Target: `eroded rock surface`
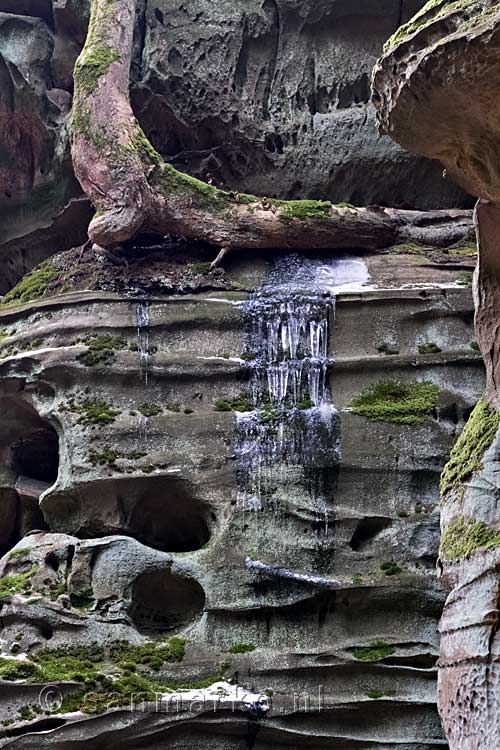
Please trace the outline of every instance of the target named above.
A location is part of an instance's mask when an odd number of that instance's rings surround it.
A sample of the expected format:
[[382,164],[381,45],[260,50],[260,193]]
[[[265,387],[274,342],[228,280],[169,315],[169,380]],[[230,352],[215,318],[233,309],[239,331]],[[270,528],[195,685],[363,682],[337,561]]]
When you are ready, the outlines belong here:
[[421,6],[420,2],[355,3],[266,0],[240,3],[227,0],[216,5],[205,1],[186,4],[171,0],[144,2],[144,44],[134,94],[136,112],[153,144],[180,169],[213,179],[220,184],[258,194],[295,198],[317,197],[356,204],[410,205],[423,208],[463,205],[464,198],[449,181],[442,180],[437,165],[413,157],[394,147],[389,138],[377,138],[369,89],[370,71],[386,38]]
[[476,408],[452,454],[441,481],[443,500],[441,553],[443,581],[450,590],[441,623],[441,647],[439,685],[439,708],[452,750],[475,750],[480,747],[497,748],[500,740],[497,705],[499,700],[497,639],[499,608],[498,552],[500,520],[497,507],[498,481],[498,410],[500,406],[498,382],[498,336],[499,290],[498,235],[500,227],[498,146],[499,134],[495,107],[500,83],[498,57],[500,18],[497,2],[430,3],[388,41],[385,52],[374,71],[374,98],[381,130],[410,150],[440,159],[453,180],[479,198],[475,213],[479,255],[474,287],[477,338],[486,366],[487,379],[485,397]]
[[[157,149],[179,168],[230,188],[280,197],[311,197],[365,204],[408,205],[423,208],[467,205],[467,198],[449,181],[443,180],[436,164],[404,153],[387,138],[377,139],[369,96],[369,73],[385,39],[423,3],[419,1],[348,6],[341,2],[292,2],[212,3],[199,1],[188,6],[174,0],[138,1],[132,91],[136,113]],[[0,0],[0,48],[2,91],[0,102],[0,133],[4,155],[0,154],[0,252],[5,261],[0,287],[2,294],[43,257],[83,242],[91,213],[73,177],[68,150],[67,116],[71,105],[73,65],[85,38],[89,3],[70,0],[21,0]]]
[[[28,496],[42,512],[13,528],[0,569],[2,673],[0,744],[5,747],[100,747],[104,737],[124,748],[213,744],[217,749],[238,748],[251,737],[254,748],[300,747],[313,738],[317,747],[394,747],[415,750],[445,747],[435,709],[437,626],[444,598],[434,577],[438,538],[437,482],[444,459],[483,388],[483,365],[473,342],[471,292],[457,283],[475,257],[419,252],[412,246],[395,254],[339,261],[327,256],[313,260],[259,258],[234,260],[226,272],[225,288],[166,296],[157,277],[154,293],[73,292],[3,308],[0,371],[0,406],[18,432],[0,431],[5,491],[17,507]],[[285,387],[285,380],[255,380],[251,369],[263,343],[262,365],[272,375],[274,365],[255,324],[283,314],[279,288],[273,297],[273,274],[288,266],[295,281],[288,294],[290,324],[305,314],[304,294],[311,298],[306,329],[317,333],[318,359],[302,359],[304,393],[298,402],[289,390],[284,408],[300,416],[295,434],[280,438],[280,407],[266,400]],[[372,421],[351,411],[351,401],[370,386],[385,381],[431,381],[437,386],[434,406],[412,424]],[[228,711],[190,702],[177,713],[155,710],[155,693],[218,683],[224,679],[257,697]],[[55,685],[64,701],[37,714],[38,693],[67,647],[79,648],[73,663],[59,662]],[[133,711],[123,710],[132,690],[147,702]],[[139,261],[127,270],[140,286]],[[284,357],[275,373],[294,370]],[[43,440],[47,460],[35,462]],[[279,440],[290,441],[284,462]],[[248,419],[260,420],[257,431],[248,430]],[[263,448],[274,451],[275,465],[269,463]],[[26,659],[33,672],[20,677]],[[256,455],[255,436],[265,438]],[[325,368],[325,386],[315,377]]]

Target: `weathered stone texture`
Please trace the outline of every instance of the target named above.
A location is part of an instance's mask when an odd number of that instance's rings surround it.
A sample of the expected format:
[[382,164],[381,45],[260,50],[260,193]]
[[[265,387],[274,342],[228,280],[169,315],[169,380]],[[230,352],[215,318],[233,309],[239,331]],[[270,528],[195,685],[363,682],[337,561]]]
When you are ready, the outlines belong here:
[[[272,707],[265,717],[240,711],[214,714],[197,706],[184,712],[180,723],[167,713],[111,711],[104,715],[54,714],[19,724],[18,708],[31,699],[31,685],[3,681],[0,711],[16,724],[0,729],[1,747],[100,748],[104,737],[124,748],[205,745],[234,750],[249,737],[260,750],[281,746],[294,750],[313,740],[318,748],[340,743],[346,750],[360,746],[421,750],[445,746],[435,708],[436,626],[444,600],[434,576],[438,538],[437,484],[440,470],[464,419],[484,387],[480,356],[470,345],[473,336],[471,291],[458,288],[429,288],[429,278],[450,284],[458,275],[455,264],[431,263],[431,273],[418,255],[365,258],[376,289],[340,294],[330,332],[330,350],[336,366],[328,373],[332,395],[340,415],[342,458],[332,475],[330,505],[319,515],[296,466],[284,470],[279,491],[259,511],[239,504],[234,413],[214,411],[215,399],[238,397],[246,386],[242,352],[246,285],[259,286],[270,258],[238,259],[227,273],[242,289],[176,296],[149,295],[148,384],[136,344],[145,299],[100,292],[80,292],[3,310],[0,320],[6,334],[0,366],[0,404],[5,421],[18,424],[13,442],[8,428],[0,432],[0,454],[5,465],[3,484],[13,497],[39,497],[44,516],[25,521],[6,546],[18,545],[2,559],[0,587],[10,576],[32,571],[30,589],[3,598],[1,636],[5,656],[15,643],[23,650],[112,642],[121,638],[139,646],[148,636],[168,630],[188,638],[185,659],[158,674],[188,681],[209,675],[225,661],[227,676],[259,693],[272,692]],[[348,410],[352,398],[372,383],[388,379],[410,382],[416,378],[440,384],[438,409],[423,424],[411,426],[368,421]],[[117,336],[109,362],[85,365],[86,335]],[[117,413],[107,424],[82,425],[84,400],[100,399]],[[58,436],[58,471],[50,460],[33,462],[54,429]],[[163,405],[163,413],[146,418],[140,413],[144,403]],[[234,644],[249,644],[256,649],[246,654],[227,653]],[[420,354],[417,347],[431,340],[441,352]],[[389,577],[380,568],[390,560],[402,569]],[[361,648],[373,649],[376,643],[382,652],[365,662]],[[78,690],[78,680],[60,684],[65,695]],[[379,350],[385,342],[399,351],[389,356]],[[264,569],[249,565],[248,558],[264,563]],[[402,288],[418,278],[421,286]]]

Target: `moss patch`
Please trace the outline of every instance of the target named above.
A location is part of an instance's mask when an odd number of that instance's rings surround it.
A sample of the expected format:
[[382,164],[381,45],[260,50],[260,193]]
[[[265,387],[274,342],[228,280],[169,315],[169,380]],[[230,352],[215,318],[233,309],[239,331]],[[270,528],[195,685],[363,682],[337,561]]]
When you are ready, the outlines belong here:
[[9,306],[26,303],[40,298],[44,296],[47,290],[48,285],[56,278],[57,272],[53,267],[49,260],[39,265],[28,274],[12,289],[5,295],[0,306]]
[[495,412],[482,397],[477,404],[450,454],[450,458],[441,475],[440,488],[442,496],[461,483],[470,475],[481,467],[484,454],[491,445],[500,425],[500,413]]
[[398,574],[402,572],[402,570],[399,566],[395,561],[390,561],[383,563],[380,567],[381,571],[387,576],[393,576]]
[[6,658],[0,658],[0,679],[11,681],[18,680],[25,680],[34,676],[37,672],[36,666],[30,662]]
[[421,354],[439,353],[443,350],[439,346],[432,342],[422,344],[418,346],[418,352]]
[[481,548],[486,549],[500,546],[500,530],[492,528],[483,522],[476,522],[461,516],[448,525],[441,538],[440,551],[440,557],[445,560],[454,561],[468,558],[472,553]]
[[76,62],[74,70],[74,77],[75,83],[85,94],[90,95],[96,89],[99,79],[106,74],[111,64],[121,60],[121,55],[114,49],[102,43],[93,42],[90,47],[85,49]]
[[421,29],[426,27],[449,11],[466,7],[471,4],[469,0],[458,0],[454,2],[447,0],[429,0],[429,2],[414,15],[412,19],[400,27],[395,32],[384,45],[384,53],[388,53],[390,49],[406,41],[415,33]]
[[31,579],[38,567],[37,565],[33,565],[30,570],[24,573],[12,574],[4,577],[0,579],[0,600],[6,599],[15,594],[28,592],[31,588]]
[[123,338],[110,335],[100,335],[86,338],[84,341],[88,346],[88,350],[77,356],[78,361],[89,367],[102,366],[110,365],[115,358],[115,351],[127,348],[127,342]]
[[408,425],[414,425],[423,423],[425,419],[437,405],[439,393],[437,386],[430,381],[414,382],[405,384],[393,381],[387,381],[378,383],[368,388],[352,401],[350,405],[353,412],[374,421],[382,421]]
[[290,221],[295,219],[303,221],[314,220],[331,217],[332,206],[331,202],[327,201],[305,200],[292,200],[280,203],[279,217],[284,221]]
[[251,411],[253,408],[249,395],[246,393],[241,393],[240,395],[232,399],[218,399],[214,400],[213,405],[215,411],[224,412],[235,411],[244,412]]
[[106,647],[96,644],[85,647],[74,647],[40,650],[33,655],[31,673],[27,678],[30,682],[46,682],[74,680],[84,683],[84,689],[79,693],[66,697],[61,708],[61,712],[80,710],[86,713],[95,713],[107,710],[111,707],[130,703],[131,695],[137,701],[154,701],[159,694],[176,690],[206,687],[223,678],[227,665],[222,665],[217,672],[201,679],[184,682],[164,679],[157,673],[165,664],[183,661],[185,653],[185,639],[174,637],[167,640],[154,641],[138,646],[122,641],[115,642]]
[[369,662],[374,662],[379,661],[392,655],[395,649],[391,646],[381,641],[377,641],[369,646],[354,648],[352,651],[354,658],[360,661]]
[[163,412],[163,408],[159,405],[152,403],[148,403],[144,402],[138,407],[139,411],[143,416],[147,417],[151,417],[159,415]]
[[235,644],[228,649],[228,652],[234,654],[240,654],[249,653],[255,650],[255,645],[244,643]]
[[102,400],[92,399],[88,399],[75,406],[71,409],[81,414],[77,422],[85,426],[98,425],[106,425],[114,422],[116,417],[120,415],[120,411],[112,408],[110,404]]
[[387,343],[385,343],[376,348],[378,352],[387,355],[397,355],[400,353],[398,349]]

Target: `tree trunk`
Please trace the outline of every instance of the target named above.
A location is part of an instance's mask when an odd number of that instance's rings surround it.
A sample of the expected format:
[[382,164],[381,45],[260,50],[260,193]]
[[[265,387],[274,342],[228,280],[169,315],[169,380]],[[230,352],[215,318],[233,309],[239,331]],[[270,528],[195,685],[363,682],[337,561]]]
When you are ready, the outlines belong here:
[[129,80],[135,7],[135,0],[92,0],[91,17],[86,44],[75,66],[75,88],[72,121],[72,151],[76,175],[97,211],[89,227],[89,238],[99,246],[108,247],[122,243],[141,231],[180,235],[225,248],[273,248],[280,249],[359,248],[372,250],[406,242],[443,246],[447,246],[468,237],[471,231],[471,212],[459,210],[424,212],[389,209],[336,206],[327,201],[283,201],[224,191],[177,171],[163,160],[149,142],[133,115],[129,98]]

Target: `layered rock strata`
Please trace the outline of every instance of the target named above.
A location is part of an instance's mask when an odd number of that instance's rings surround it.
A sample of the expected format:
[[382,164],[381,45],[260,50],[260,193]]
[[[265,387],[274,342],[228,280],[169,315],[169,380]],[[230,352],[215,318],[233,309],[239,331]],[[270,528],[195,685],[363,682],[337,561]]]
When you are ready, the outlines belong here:
[[[11,426],[0,433],[3,492],[14,510],[1,570],[2,712],[1,747],[100,747],[104,736],[125,748],[210,742],[223,749],[247,744],[257,748],[341,745],[423,750],[445,745],[435,709],[436,626],[444,599],[433,576],[440,528],[435,488],[446,456],[483,387],[483,367],[473,339],[471,291],[457,283],[471,263],[466,256],[446,264],[412,253],[340,260],[321,256],[288,298],[290,304],[326,293],[327,308],[311,308],[305,331],[322,330],[310,352],[300,335],[291,361],[276,351],[277,372],[303,363],[303,393],[295,403],[290,389],[267,389],[269,363],[257,406],[268,440],[279,440],[283,409],[305,416],[318,413],[337,434],[338,450],[315,451],[316,465],[310,463],[304,440],[313,433],[299,424],[296,457],[267,472],[266,461],[248,466],[241,451],[241,419],[254,411],[252,383],[262,350],[267,363],[274,329],[283,341],[283,322],[297,320],[278,299],[276,312],[260,314],[246,289],[261,289],[267,306],[273,293],[264,286],[272,259],[241,260],[229,267],[224,289],[172,296],[139,292],[133,297],[102,291],[74,292],[7,307],[0,313],[3,334],[0,385],[2,412]],[[351,407],[359,393],[388,380],[410,390],[415,382],[432,382],[433,406],[403,407],[399,422],[372,421]],[[187,701],[179,711],[159,710],[154,697],[215,685],[219,701],[228,693],[227,680],[254,697],[248,702],[238,698],[234,710]],[[63,701],[38,706],[38,693],[50,684]],[[255,338],[254,320],[273,322],[278,324]],[[325,367],[325,391],[316,391],[314,371]],[[330,431],[317,438],[331,448]],[[328,471],[327,495],[319,480]]]

